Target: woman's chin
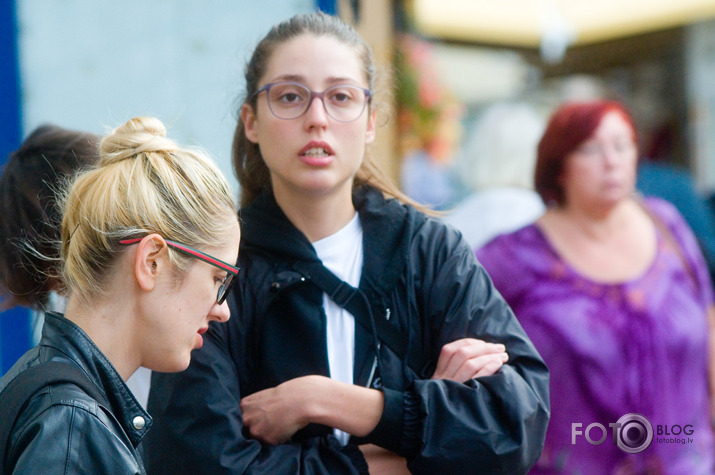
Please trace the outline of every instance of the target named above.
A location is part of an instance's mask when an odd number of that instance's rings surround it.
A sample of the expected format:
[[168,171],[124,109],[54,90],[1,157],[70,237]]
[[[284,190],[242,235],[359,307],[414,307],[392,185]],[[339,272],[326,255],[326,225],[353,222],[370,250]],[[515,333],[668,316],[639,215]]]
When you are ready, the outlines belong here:
[[181,372],[187,369],[190,363],[191,356],[189,352],[185,355],[178,355],[170,360],[165,360],[157,364],[153,364],[149,369],[153,371],[165,373]]

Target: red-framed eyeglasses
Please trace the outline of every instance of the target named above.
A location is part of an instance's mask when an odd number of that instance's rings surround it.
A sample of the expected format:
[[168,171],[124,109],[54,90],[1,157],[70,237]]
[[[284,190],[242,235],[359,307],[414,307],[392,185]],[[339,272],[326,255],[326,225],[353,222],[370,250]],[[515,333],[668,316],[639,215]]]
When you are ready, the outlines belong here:
[[[224,302],[234,281],[234,277],[238,275],[240,269],[234,266],[203,252],[186,245],[168,239],[164,239],[168,246],[176,250],[189,256],[205,262],[225,271],[228,273],[218,290],[216,302],[220,305]],[[131,245],[139,242],[144,238],[132,238],[120,240],[119,243],[123,245]]]

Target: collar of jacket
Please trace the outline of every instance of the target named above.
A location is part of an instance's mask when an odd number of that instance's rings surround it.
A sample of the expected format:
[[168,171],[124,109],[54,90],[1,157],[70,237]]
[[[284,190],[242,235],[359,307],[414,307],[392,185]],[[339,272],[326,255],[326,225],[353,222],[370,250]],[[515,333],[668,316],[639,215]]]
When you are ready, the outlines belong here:
[[[377,289],[391,289],[403,273],[406,264],[409,245],[409,237],[425,221],[425,216],[411,207],[401,204],[396,199],[386,199],[380,191],[370,186],[363,186],[353,191],[353,202],[359,215],[364,234],[364,262],[360,288],[369,292],[381,293]],[[263,192],[248,206],[239,211],[242,235],[241,242],[241,251],[261,251],[276,255],[287,262],[299,260],[319,260],[311,243],[287,218],[270,192]]]
[[[122,426],[135,448],[152,425],[152,420],[148,413],[142,408],[112,364],[80,327],[60,314],[49,311],[45,316],[40,345],[52,347],[65,354],[87,374],[89,378],[105,393],[111,405],[109,409],[117,420]],[[135,422],[142,422],[140,428],[135,427]]]

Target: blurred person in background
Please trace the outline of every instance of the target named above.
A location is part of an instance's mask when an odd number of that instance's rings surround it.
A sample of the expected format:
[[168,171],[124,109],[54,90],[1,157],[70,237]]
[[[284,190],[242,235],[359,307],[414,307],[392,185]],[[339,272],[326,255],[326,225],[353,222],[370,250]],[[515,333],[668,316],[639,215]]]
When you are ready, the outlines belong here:
[[[43,125],[32,131],[17,150],[11,153],[0,178],[0,292],[4,309],[18,305],[37,310],[41,316],[43,311],[63,311],[65,301],[56,297],[61,285],[52,269],[56,262],[38,256],[57,256],[57,247],[61,218],[56,202],[55,193],[65,179],[69,179],[82,168],[90,166],[96,162],[100,137],[93,134],[66,129],[52,125]],[[41,317],[37,323],[41,329],[42,323]]]
[[672,164],[669,160],[673,154],[673,127],[668,121],[656,127],[639,162],[636,187],[645,196],[657,196],[670,202],[675,206],[693,231],[699,243],[709,269],[711,280],[715,277],[715,213],[709,200],[699,192],[690,172],[682,167]]
[[[33,344],[39,343],[45,311],[65,312],[66,298],[57,292],[62,288],[58,271],[61,217],[56,194],[63,184],[79,172],[94,165],[98,158],[101,137],[94,134],[67,129],[51,124],[46,124],[38,127],[31,132],[16,151],[11,153],[0,178],[0,293],[4,310],[19,305],[33,310]],[[127,383],[141,404],[146,407],[150,382],[150,370],[140,367]]]
[[456,166],[456,175],[470,192],[454,209],[444,216],[444,221],[460,230],[472,248],[477,249],[496,235],[513,231],[536,220],[545,210],[542,200],[533,189],[532,180],[536,156],[536,147],[544,127],[543,119],[526,103],[504,102],[489,106],[479,118],[471,130]]
[[[1,424],[11,424],[2,473],[120,473],[133,474],[146,473],[136,447],[151,426],[151,418],[132,396],[124,382],[142,365],[157,371],[181,371],[188,366],[192,350],[200,348],[211,321],[225,321],[230,317],[225,298],[238,269],[226,262],[236,262],[239,239],[239,229],[229,185],[214,163],[199,150],[181,148],[165,136],[164,124],[153,118],[133,118],[101,140],[98,163],[75,177],[60,200],[62,213],[60,288],[68,296],[64,313],[46,312],[40,344],[27,352],[0,380],[0,396],[28,397],[18,414],[2,413]],[[46,384],[31,394],[14,395],[12,389],[29,374],[35,374],[47,363],[78,370],[87,384],[62,382]]]
[[[422,212],[384,177],[367,150],[376,135],[375,68],[370,48],[351,26],[333,16],[316,13],[296,16],[274,26],[259,43],[246,67],[246,89],[234,138],[233,161],[241,187],[242,239],[237,290],[229,299],[232,313],[231,324],[212,327],[189,369],[177,375],[153,374],[149,405],[157,424],[145,442],[149,473],[304,473],[468,473],[472,471],[524,473],[539,457],[548,416],[548,372],[504,300],[498,294],[467,244],[455,230]],[[335,275],[341,292],[325,292],[321,268]],[[401,347],[388,335],[400,335]]]
[[[554,112],[539,143],[535,179],[536,189],[549,209],[533,224],[490,241],[476,253],[548,365],[552,410],[544,452],[532,473],[629,474],[633,473],[712,474],[714,469],[709,380],[713,292],[706,264],[691,230],[671,203],[655,198],[641,199],[634,193],[638,158],[635,129],[630,115],[620,103],[607,101],[567,103]],[[689,444],[664,440],[656,428],[692,427]],[[608,442],[594,445],[582,434],[594,422],[606,427]],[[643,415],[652,426],[649,438],[641,419]],[[590,432],[591,441],[602,439],[598,428]],[[622,423],[623,430],[611,430],[616,423]]]

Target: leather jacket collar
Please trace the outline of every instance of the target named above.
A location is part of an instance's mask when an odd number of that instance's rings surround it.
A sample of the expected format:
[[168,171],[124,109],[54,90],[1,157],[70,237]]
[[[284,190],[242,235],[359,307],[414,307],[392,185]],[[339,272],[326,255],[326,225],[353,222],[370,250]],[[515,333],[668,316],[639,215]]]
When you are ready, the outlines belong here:
[[[111,405],[110,409],[129,437],[135,448],[149,429],[152,423],[152,419],[135,398],[111,363],[80,327],[58,313],[48,312],[45,317],[40,346],[50,347],[63,354],[81,367],[92,381],[105,393]],[[49,359],[65,359],[60,357],[52,357]]]

